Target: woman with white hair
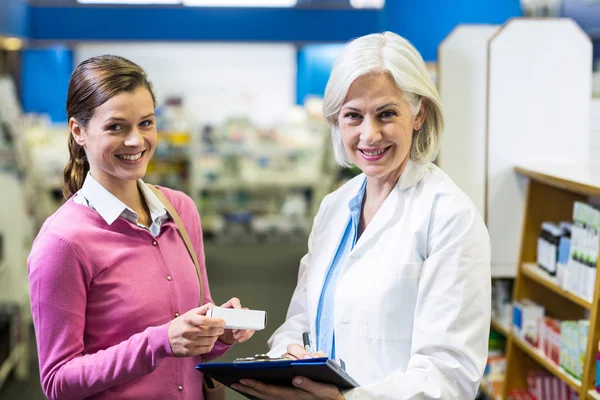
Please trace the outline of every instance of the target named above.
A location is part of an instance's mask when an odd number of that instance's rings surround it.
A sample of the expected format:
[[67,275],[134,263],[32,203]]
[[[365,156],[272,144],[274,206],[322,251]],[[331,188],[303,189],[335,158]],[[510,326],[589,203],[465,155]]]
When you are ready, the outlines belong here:
[[[301,359],[314,356],[324,356],[344,361],[347,371],[361,386],[341,394],[335,386],[318,383],[303,377],[294,378],[294,387],[280,387],[243,379],[236,389],[263,399],[430,399],[461,400],[474,399],[486,364],[491,305],[490,246],[486,228],[472,201],[432,161],[437,154],[443,126],[443,113],[440,99],[419,53],[408,41],[391,32],[361,37],[349,43],[335,62],[325,93],[324,113],[330,124],[336,160],[343,166],[355,165],[364,172],[325,198],[315,219],[308,246],[308,252],[301,262],[298,281],[285,322],[270,338],[271,355]],[[307,354],[302,345],[302,332],[311,332],[318,353]]]

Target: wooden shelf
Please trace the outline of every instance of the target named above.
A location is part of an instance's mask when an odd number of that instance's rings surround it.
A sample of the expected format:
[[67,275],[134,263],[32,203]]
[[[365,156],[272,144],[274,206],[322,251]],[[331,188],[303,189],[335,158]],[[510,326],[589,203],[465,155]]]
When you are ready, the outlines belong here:
[[588,400],[600,400],[600,393],[596,392],[596,390],[594,389],[588,391],[586,396]]
[[507,337],[509,336],[510,328],[501,323],[497,320],[493,318],[491,320],[491,328],[498,332],[504,336]]
[[564,382],[576,391],[580,392],[582,384],[581,381],[571,376],[561,367],[556,364],[543,353],[529,344],[517,337],[513,336],[513,340],[515,344],[549,372]]
[[521,267],[522,273],[529,278],[557,294],[582,307],[589,310],[592,310],[592,304],[583,298],[581,297],[566,291],[559,286],[555,277],[553,277],[543,270],[535,263],[523,263]]
[[597,173],[600,169],[600,165],[587,164],[573,165],[555,165],[538,164],[534,165],[520,166],[515,167],[515,171],[520,174],[528,177],[531,179],[545,184],[572,192],[595,197],[600,197],[600,174]]

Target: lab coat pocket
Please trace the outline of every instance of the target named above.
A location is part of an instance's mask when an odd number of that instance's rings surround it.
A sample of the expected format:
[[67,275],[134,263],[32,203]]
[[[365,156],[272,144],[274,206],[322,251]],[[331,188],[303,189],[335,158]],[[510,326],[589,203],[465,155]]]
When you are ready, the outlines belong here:
[[412,338],[413,321],[418,291],[419,279],[423,261],[402,264],[394,263],[386,263],[378,267],[374,284],[367,288],[368,295],[365,297],[369,299],[365,304],[360,316],[359,333],[361,337],[386,341],[405,340]]

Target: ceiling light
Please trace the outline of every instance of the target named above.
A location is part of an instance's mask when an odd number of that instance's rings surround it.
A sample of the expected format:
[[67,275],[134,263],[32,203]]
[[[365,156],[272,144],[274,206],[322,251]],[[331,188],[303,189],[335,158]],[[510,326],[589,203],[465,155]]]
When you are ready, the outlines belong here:
[[350,0],[350,3],[353,8],[357,8],[359,9],[366,8],[381,9],[385,3],[385,0]]
[[76,0],[80,3],[85,4],[123,4],[144,5],[167,4],[180,4],[182,0]]
[[1,38],[0,36],[0,47],[9,51],[16,51],[20,50],[23,46],[25,42],[21,39],[12,37]]
[[252,7],[250,8],[259,7],[294,7],[298,0],[182,0],[182,3],[187,6],[210,7]]

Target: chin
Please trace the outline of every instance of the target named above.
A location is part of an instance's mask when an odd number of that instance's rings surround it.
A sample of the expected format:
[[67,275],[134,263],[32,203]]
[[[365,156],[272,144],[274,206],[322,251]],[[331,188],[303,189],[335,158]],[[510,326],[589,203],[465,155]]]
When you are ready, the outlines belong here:
[[116,172],[115,176],[122,180],[131,181],[131,180],[136,181],[140,179],[143,179],[146,174],[146,168],[142,169],[144,170],[134,171],[121,171],[120,173]]

